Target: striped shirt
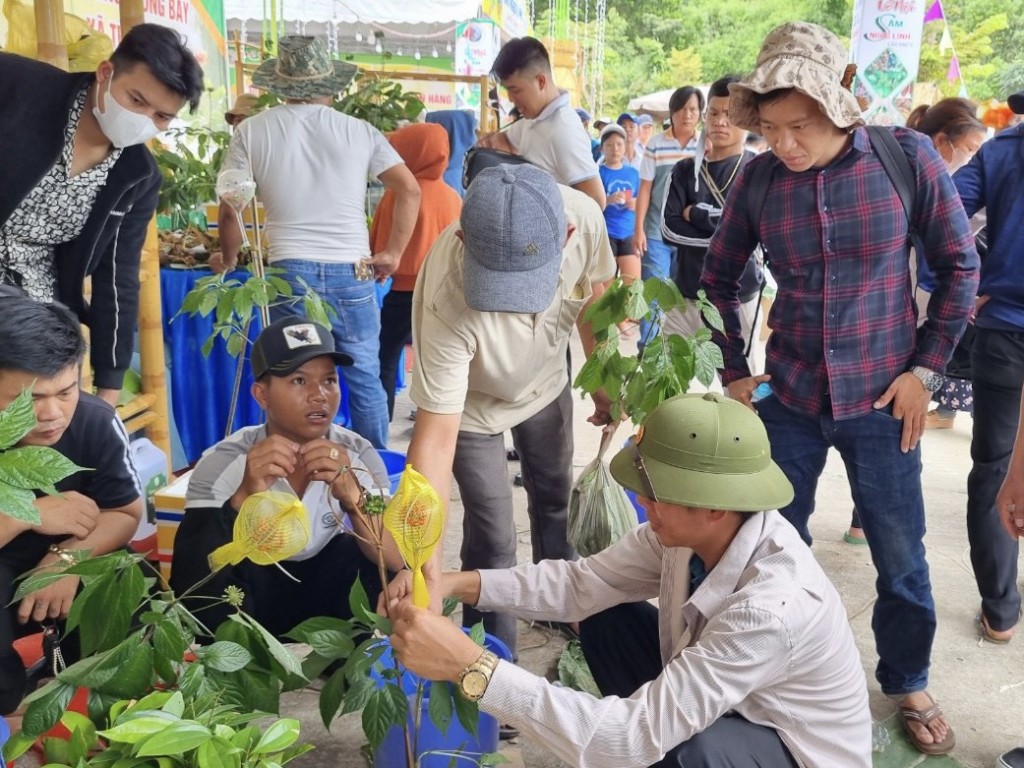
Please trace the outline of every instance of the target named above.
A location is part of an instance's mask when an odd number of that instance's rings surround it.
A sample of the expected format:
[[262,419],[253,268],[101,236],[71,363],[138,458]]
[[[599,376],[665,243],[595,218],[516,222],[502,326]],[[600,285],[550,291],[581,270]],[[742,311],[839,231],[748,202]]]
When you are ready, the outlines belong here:
[[653,181],[652,193],[644,221],[644,230],[648,239],[661,240],[661,216],[662,206],[672,169],[679,160],[695,156],[697,145],[697,135],[693,136],[684,147],[679,144],[671,130],[667,130],[650,138],[644,153],[644,157],[639,169],[641,181]]
[[[943,373],[972,308],[978,282],[979,261],[967,217],[946,168],[927,136],[897,127],[894,132],[915,170],[917,181],[914,226],[938,285],[930,301],[919,342],[910,267],[907,216],[891,180],[872,149],[865,129],[857,129],[848,149],[825,168],[793,173],[778,163],[760,218],[760,234],[779,290],[767,321],[772,332],[766,348],[766,367],[774,392],[785,406],[811,417],[827,412],[839,420],[865,415],[896,377],[917,365]],[[749,221],[747,183],[757,165],[774,159],[766,153],[751,160],[734,183],[705,261],[702,283],[710,300],[724,313],[728,338],[714,334],[725,355],[724,384],[749,376],[738,318],[738,282],[758,239]]]

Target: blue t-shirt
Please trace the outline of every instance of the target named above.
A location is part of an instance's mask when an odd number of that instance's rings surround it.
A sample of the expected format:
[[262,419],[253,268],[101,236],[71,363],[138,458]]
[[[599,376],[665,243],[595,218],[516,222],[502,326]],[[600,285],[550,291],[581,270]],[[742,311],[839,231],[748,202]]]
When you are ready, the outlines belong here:
[[[638,193],[640,180],[638,170],[624,163],[619,169],[613,169],[603,165],[599,166],[600,175],[606,194],[610,195],[625,190],[629,190],[634,201]],[[634,236],[635,212],[624,204],[608,204],[604,211],[609,237],[620,239]]]

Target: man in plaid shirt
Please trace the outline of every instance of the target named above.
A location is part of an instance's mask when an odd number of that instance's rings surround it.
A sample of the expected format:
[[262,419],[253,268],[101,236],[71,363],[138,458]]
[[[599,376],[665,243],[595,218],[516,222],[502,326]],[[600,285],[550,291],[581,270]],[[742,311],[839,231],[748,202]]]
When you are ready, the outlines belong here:
[[[753,74],[731,87],[731,122],[763,134],[773,151],[752,160],[734,184],[705,263],[702,284],[725,318],[727,335],[717,334],[726,358],[722,379],[731,396],[749,405],[757,385],[769,381],[772,393],[755,404],[771,440],[773,456],[794,486],[796,499],[781,511],[810,545],[808,522],[829,446],[841,453],[878,573],[873,622],[879,661],[875,673],[883,692],[896,702],[910,738],[921,752],[944,755],[955,746],[954,734],[926,688],[936,619],[923,540],[925,529],[919,441],[929,401],[973,307],[980,266],[966,216],[941,159],[927,138],[907,129],[892,130],[915,173],[917,183],[912,221],[868,137],[857,101],[848,90],[847,53],[838,38],[816,25],[799,22],[781,26],[767,36]],[[779,291],[768,321],[773,331],[766,348],[766,375],[750,376],[739,328],[739,278],[757,242],[764,244]],[[939,280],[920,337],[915,334],[916,315],[909,264],[910,232],[919,234],[922,254]],[[757,232],[751,223],[750,181],[763,163],[775,163]]]

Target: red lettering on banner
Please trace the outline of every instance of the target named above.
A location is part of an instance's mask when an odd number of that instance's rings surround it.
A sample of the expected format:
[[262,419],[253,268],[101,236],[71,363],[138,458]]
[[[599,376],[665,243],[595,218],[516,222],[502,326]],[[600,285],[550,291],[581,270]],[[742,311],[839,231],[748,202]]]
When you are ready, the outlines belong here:
[[186,24],[188,23],[188,19],[189,3],[185,0],[169,0],[168,17],[171,20],[180,22]]

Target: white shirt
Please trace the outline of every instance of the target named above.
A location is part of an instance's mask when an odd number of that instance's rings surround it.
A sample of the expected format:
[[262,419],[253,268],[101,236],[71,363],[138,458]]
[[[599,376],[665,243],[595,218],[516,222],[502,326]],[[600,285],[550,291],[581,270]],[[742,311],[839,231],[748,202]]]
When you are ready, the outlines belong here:
[[[185,501],[185,509],[220,507],[241,487],[249,451],[267,437],[265,424],[240,429],[204,452],[190,478]],[[333,537],[345,531],[342,523],[347,521],[339,504],[331,495],[326,483],[319,481],[310,481],[301,500],[307,510],[311,531],[310,541],[302,551],[287,560],[299,561],[308,559],[319,553]],[[327,437],[330,441],[344,447],[348,453],[354,476],[367,491],[379,492],[390,488],[387,471],[379,455],[369,442],[357,434],[332,423]],[[280,478],[275,481],[270,490],[296,496],[294,491],[286,478]]]
[[577,114],[570,104],[568,92],[560,91],[560,95],[547,104],[539,115],[534,119],[522,118],[513,123],[505,132],[505,136],[516,151],[527,160],[550,173],[558,183],[568,186],[572,186],[599,175],[596,163],[593,158],[590,139]]
[[659,762],[666,752],[705,729],[730,710],[752,722],[774,728],[802,768],[871,768],[871,722],[864,671],[840,597],[793,527],[775,511],[752,515],[741,527],[729,548],[693,595],[689,595],[689,548],[664,548],[648,524],[639,526],[610,548],[594,556],[574,562],[549,560],[501,571],[483,571],[478,609],[510,611],[525,619],[575,621],[621,603],[659,597],[659,622],[663,673],[628,698],[595,699],[588,694],[553,685],[512,664],[500,662],[481,702],[482,709],[538,740],[570,764],[584,768],[637,768]]
[[338,263],[355,263],[371,255],[365,208],[367,179],[404,162],[382,134],[367,122],[343,114],[329,106],[310,104],[283,104],[248,118],[235,129],[223,167],[248,170],[257,183],[257,193],[266,210],[265,234],[269,243],[269,262],[291,259]]
[[602,210],[587,194],[560,185],[567,221],[576,227],[563,250],[559,279],[552,302],[542,313],[477,312],[466,305],[462,272],[464,246],[455,233],[460,227],[457,221],[442,232],[424,260],[413,295],[412,328],[416,360],[410,393],[414,404],[428,411],[441,414],[462,414],[460,430],[484,434],[498,434],[525,421],[556,399],[567,383],[566,350],[577,317],[592,295],[592,285],[612,277],[615,267]]

